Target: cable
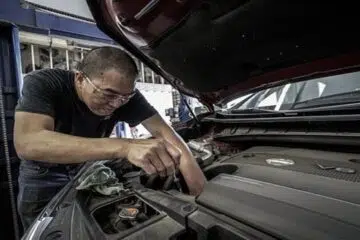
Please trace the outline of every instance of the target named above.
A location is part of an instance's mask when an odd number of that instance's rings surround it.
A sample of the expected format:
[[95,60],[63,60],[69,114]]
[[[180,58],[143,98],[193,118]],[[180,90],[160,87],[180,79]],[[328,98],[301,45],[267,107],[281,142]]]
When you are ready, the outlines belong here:
[[0,108],[1,122],[3,139],[5,155],[7,173],[9,185],[9,190],[11,207],[13,220],[15,239],[18,240],[20,239],[19,229],[19,225],[18,221],[17,214],[13,184],[12,180],[11,163],[9,151],[8,140],[7,136],[5,111],[3,93],[3,87],[0,80]]

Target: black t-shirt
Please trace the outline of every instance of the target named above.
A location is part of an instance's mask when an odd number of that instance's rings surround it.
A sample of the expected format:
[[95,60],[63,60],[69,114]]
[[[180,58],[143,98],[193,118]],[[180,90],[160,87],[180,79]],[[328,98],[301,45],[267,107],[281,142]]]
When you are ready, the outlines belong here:
[[46,69],[32,72],[25,76],[23,83],[22,94],[15,111],[19,111],[44,114],[53,117],[55,122],[55,131],[76,136],[87,137],[102,137],[109,136],[116,123],[120,121],[126,122],[132,127],[137,125],[146,119],[157,113],[155,109],[150,105],[141,93],[137,89],[135,95],[127,103],[116,110],[111,116],[105,117],[95,115],[89,109],[79,98],[74,87],[75,72],[58,69]]

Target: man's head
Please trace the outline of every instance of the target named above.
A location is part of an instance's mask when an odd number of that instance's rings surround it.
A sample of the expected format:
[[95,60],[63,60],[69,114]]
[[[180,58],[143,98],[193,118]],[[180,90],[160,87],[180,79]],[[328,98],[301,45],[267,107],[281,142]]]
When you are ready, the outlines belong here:
[[95,115],[106,116],[112,114],[116,109],[127,102],[134,94],[135,80],[138,74],[138,70],[134,61],[128,54],[118,48],[108,47],[101,47],[92,50],[86,55],[79,65],[75,77],[75,85],[80,98],[89,108]]

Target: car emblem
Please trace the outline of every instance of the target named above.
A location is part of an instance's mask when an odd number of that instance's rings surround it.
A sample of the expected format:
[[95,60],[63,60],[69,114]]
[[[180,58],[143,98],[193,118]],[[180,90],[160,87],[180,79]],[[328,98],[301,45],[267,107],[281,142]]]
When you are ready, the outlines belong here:
[[295,163],[294,161],[289,159],[276,158],[272,158],[270,159],[266,159],[266,162],[270,165],[281,167],[282,166],[287,166],[294,165]]

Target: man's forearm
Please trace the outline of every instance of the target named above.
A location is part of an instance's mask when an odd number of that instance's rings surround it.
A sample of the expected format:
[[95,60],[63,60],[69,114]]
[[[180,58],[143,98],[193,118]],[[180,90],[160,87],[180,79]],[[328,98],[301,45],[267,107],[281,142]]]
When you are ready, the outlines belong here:
[[180,161],[180,170],[182,174],[183,175],[189,189],[191,195],[198,195],[202,192],[206,179],[203,173],[190,151],[187,147],[183,147],[182,149],[183,153],[181,158]]
[[198,195],[202,192],[206,179],[201,169],[192,155],[191,151],[187,145],[178,134],[174,132],[174,133],[166,136],[166,139],[173,143],[175,146],[179,147],[182,153],[181,155],[179,168],[186,182],[190,192],[190,194],[194,195]]
[[47,130],[43,130],[27,136],[22,136],[22,139],[16,139],[15,144],[18,153],[21,158],[28,160],[46,161],[56,163],[79,163],[92,160],[112,159],[121,157],[125,157],[128,143],[127,140],[106,138],[86,138],[73,136]]

